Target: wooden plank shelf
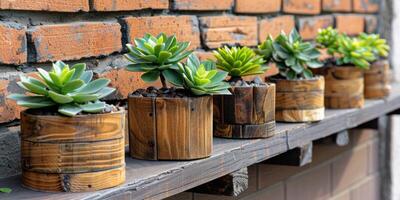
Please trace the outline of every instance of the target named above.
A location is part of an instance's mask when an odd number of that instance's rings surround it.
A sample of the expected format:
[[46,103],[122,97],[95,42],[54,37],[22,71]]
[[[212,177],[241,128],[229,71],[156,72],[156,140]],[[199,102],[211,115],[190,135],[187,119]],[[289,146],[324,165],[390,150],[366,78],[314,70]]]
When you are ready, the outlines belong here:
[[213,155],[209,158],[200,160],[179,162],[175,161],[147,161],[134,159],[127,156],[126,161],[126,182],[122,185],[118,187],[97,192],[79,193],[48,193],[32,191],[21,186],[20,180],[20,176],[12,177],[0,180],[1,187],[9,187],[13,189],[13,193],[5,194],[0,193],[0,199],[4,200],[25,199],[38,199],[42,200],[51,199],[66,200],[79,199],[90,200],[111,198],[112,199],[143,199],[147,198],[156,199],[162,199],[198,186],[233,172],[283,153],[295,148],[301,147],[313,141],[359,125],[379,117],[400,108],[400,84],[395,84],[393,87],[392,95],[382,100],[367,100],[364,108],[360,109],[330,110],[326,110],[326,117],[323,121],[316,123],[277,123],[278,135],[266,139],[244,140],[214,138],[213,145]]

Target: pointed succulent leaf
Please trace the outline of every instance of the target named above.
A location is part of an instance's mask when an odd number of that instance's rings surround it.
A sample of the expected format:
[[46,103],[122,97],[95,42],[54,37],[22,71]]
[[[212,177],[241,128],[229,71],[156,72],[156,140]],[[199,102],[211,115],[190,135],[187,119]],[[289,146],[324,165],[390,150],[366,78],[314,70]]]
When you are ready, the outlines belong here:
[[176,86],[182,86],[183,84],[183,80],[179,73],[175,70],[169,69],[162,71],[162,73],[166,80],[172,84]]
[[58,112],[67,116],[70,116],[71,117],[76,115],[81,112],[82,112],[83,109],[79,106],[74,104],[64,104],[66,105],[61,105],[58,110]]
[[106,105],[104,102],[99,102],[97,103],[90,103],[82,105],[80,105],[80,108],[84,111],[90,113],[97,113],[103,111]]
[[73,65],[71,69],[74,69],[75,70],[73,75],[71,79],[71,80],[75,80],[80,78],[86,69],[86,64],[82,63],[78,63],[78,64]]
[[85,86],[81,88],[78,92],[81,93],[95,93],[97,92],[108,85],[110,83],[110,79],[100,78],[89,83]]
[[67,95],[60,94],[52,91],[51,92],[50,90],[48,94],[51,99],[55,102],[61,104],[66,104],[74,101],[75,100],[71,97]]
[[72,92],[81,87],[85,84],[85,82],[79,79],[75,79],[77,80],[73,80],[65,84],[63,88],[62,89],[62,93],[66,94],[67,93]]
[[159,77],[160,76],[160,72],[155,70],[151,70],[153,71],[149,71],[143,74],[142,73],[141,79],[146,82],[152,82],[156,81]]
[[108,96],[114,92],[115,90],[115,88],[106,87],[97,92],[98,97],[96,98],[101,99],[105,97]]

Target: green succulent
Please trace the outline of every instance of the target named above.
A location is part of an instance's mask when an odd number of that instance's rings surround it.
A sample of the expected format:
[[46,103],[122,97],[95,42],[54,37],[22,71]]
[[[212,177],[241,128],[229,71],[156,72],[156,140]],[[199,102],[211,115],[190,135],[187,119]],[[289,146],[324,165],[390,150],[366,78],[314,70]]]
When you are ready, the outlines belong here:
[[363,41],[357,38],[351,38],[345,35],[341,35],[338,39],[338,47],[336,52],[338,56],[336,60],[337,64],[339,65],[352,64],[360,68],[364,69],[368,69],[370,65],[369,61],[370,62],[376,60],[376,58],[374,54],[371,50],[371,48],[367,47],[363,44]]
[[337,42],[339,36],[340,36],[339,32],[331,27],[329,27],[327,28],[318,30],[318,34],[316,38],[316,41],[318,45],[324,48],[326,48],[329,54],[332,55],[335,53],[338,47]]
[[226,46],[224,48],[220,48],[216,51],[213,52],[215,57],[217,61],[216,62],[217,68],[226,72],[232,77],[240,77],[252,75],[263,74],[269,68],[264,65],[265,61],[262,57],[257,55],[253,50],[247,47],[234,47],[230,48]]
[[182,83],[176,85],[183,87],[187,90],[189,90],[195,95],[221,94],[230,94],[229,90],[228,90],[231,86],[224,81],[228,74],[227,72],[218,71],[216,68],[215,63],[211,61],[200,62],[200,60],[192,53],[188,58],[187,63],[183,64],[179,63],[179,72],[183,79]]
[[[301,37],[294,28],[288,36],[283,32],[273,41],[272,38],[268,38],[266,42],[268,43],[272,43],[272,45],[268,45],[268,49],[267,52],[272,52],[272,54],[263,54],[266,60],[272,59],[277,65],[279,69],[280,75],[290,80],[295,79],[304,78],[308,79],[313,77],[313,74],[309,68],[318,68],[323,66],[321,62],[318,60],[320,55],[319,51],[315,47],[315,46],[308,42],[303,42]],[[267,50],[263,50],[264,52]],[[261,52],[262,50],[258,51]]]
[[258,49],[255,50],[257,54],[264,56],[264,60],[265,59],[267,63],[271,61],[273,52],[273,46],[274,40],[270,34],[269,37],[267,37],[265,41],[258,46]]
[[53,69],[49,72],[48,72],[38,67],[38,74],[40,75],[41,79],[21,75],[20,80],[17,84],[31,94],[27,95],[23,94],[12,94],[7,97],[14,100],[16,100],[18,105],[29,108],[41,108],[58,106],[58,112],[67,116],[74,116],[81,112],[92,113],[98,113],[103,111],[106,106],[106,103],[100,101],[100,99],[107,96],[116,90],[106,86],[111,82],[107,79],[102,78],[92,81],[93,71],[86,71],[86,64],[82,63],[74,65],[71,68],[66,64],[61,61],[59,61],[53,64]]
[[370,48],[373,53],[374,53],[376,57],[387,57],[389,53],[390,48],[386,40],[381,38],[379,34],[371,34],[361,33],[359,36],[359,38],[362,42],[364,47]]
[[168,36],[162,33],[155,37],[147,33],[143,38],[136,38],[134,41],[135,46],[128,44],[126,45],[129,52],[124,56],[132,63],[126,67],[128,71],[141,72],[145,73],[140,77],[146,82],[155,82],[160,76],[163,87],[166,87],[166,80],[172,83],[176,81],[177,73],[177,64],[191,54],[193,51],[186,51],[190,44],[190,42],[178,42],[175,36]]

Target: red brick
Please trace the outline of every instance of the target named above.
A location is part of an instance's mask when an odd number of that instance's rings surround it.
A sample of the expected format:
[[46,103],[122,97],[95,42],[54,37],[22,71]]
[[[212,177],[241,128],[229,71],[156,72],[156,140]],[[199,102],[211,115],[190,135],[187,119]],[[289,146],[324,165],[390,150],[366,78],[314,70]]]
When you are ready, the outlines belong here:
[[266,13],[279,12],[281,9],[281,0],[267,0],[269,1],[261,0],[236,0],[235,11],[235,12],[240,13]]
[[354,200],[376,200],[380,199],[380,184],[379,177],[377,176],[371,176],[373,177],[368,177],[361,185],[356,188],[352,190],[351,195],[351,199]]
[[361,180],[368,174],[368,150],[366,146],[365,147],[354,149],[354,150],[343,155],[335,161],[332,165],[332,173],[333,193],[338,193],[348,188],[348,187]]
[[209,51],[196,51],[195,53],[199,58],[199,59],[203,61],[210,60],[215,60],[215,58],[213,53]]
[[82,22],[78,23],[36,26],[29,31],[36,53],[36,57],[33,59],[37,62],[41,62],[61,60],[71,60],[94,56],[106,55],[122,50],[121,39],[122,36],[120,31],[121,27],[118,23],[94,22]]
[[300,200],[321,199],[326,199],[330,197],[331,183],[330,169],[330,165],[323,165],[313,168],[306,172],[296,176],[292,177],[286,181],[286,200]]
[[348,14],[346,15],[336,15],[336,27],[340,32],[345,33],[349,35],[356,35],[364,31],[365,21],[363,16],[362,15]]
[[377,13],[379,10],[379,2],[381,1],[369,0],[353,0],[353,9],[355,12],[366,13]]
[[9,64],[19,64],[27,62],[27,48],[26,31],[25,27],[12,23],[6,24],[0,23],[0,63]]
[[365,26],[366,30],[364,30],[368,33],[375,33],[377,32],[378,24],[378,20],[377,16],[373,15],[366,15],[365,18],[365,22],[366,28]]
[[205,17],[201,17],[200,20],[202,36],[204,42],[207,47],[213,49],[220,47],[224,44],[228,44],[233,45],[238,44],[244,46],[256,46],[258,41],[257,38],[257,17],[231,16],[207,16]]
[[351,12],[352,10],[352,0],[322,0],[322,7],[323,11],[334,12]]
[[1,0],[0,3],[0,9],[15,10],[29,10],[44,11],[65,12],[69,12],[88,11],[89,9],[89,4],[88,0],[66,0],[68,1],[62,0]]
[[285,194],[284,189],[285,191],[284,185],[283,183],[279,183],[270,187],[260,190],[242,198],[240,199],[243,200],[285,200]]
[[143,17],[128,17],[123,19],[127,25],[127,32],[129,42],[132,42],[134,38],[143,37],[147,33],[157,35],[162,32],[163,32],[169,35],[175,34],[179,41],[191,41],[191,49],[200,47],[200,32],[198,26],[198,22],[196,16],[181,15],[183,16],[165,16]]
[[298,21],[299,25],[299,31],[304,40],[309,40],[313,39],[317,36],[319,28],[320,29],[327,28],[327,27],[335,25],[334,24],[334,20],[333,16],[329,15],[324,15],[326,16],[305,17],[301,17]]
[[0,80],[0,123],[3,123],[12,121],[16,119],[19,119],[20,115],[20,113],[23,109],[23,108],[17,105],[16,102],[10,99],[6,98],[6,97],[12,93],[22,93],[26,90],[21,89],[17,84],[18,79],[17,76],[10,76]]
[[133,1],[121,0],[93,0],[92,6],[92,10],[99,11],[127,11],[131,10],[152,9],[168,9],[169,5],[169,1],[167,0],[137,0]]
[[319,14],[321,11],[321,0],[283,0],[283,11],[287,13],[300,14]]
[[270,34],[274,37],[278,36],[283,30],[286,33],[290,33],[290,32],[294,27],[295,29],[295,20],[293,16],[289,15],[282,15],[284,16],[280,16],[272,18],[264,19],[259,22],[259,42],[262,43]]
[[111,80],[110,86],[116,88],[117,92],[110,98],[117,99],[126,99],[129,94],[138,89],[142,88],[146,88],[150,86],[160,87],[162,85],[157,81],[153,83],[146,83],[140,78],[142,74],[143,73],[137,72],[131,72],[127,71],[124,69],[113,69],[105,72],[101,74],[97,74],[96,78],[97,77],[102,77],[107,78]]
[[173,9],[178,10],[192,10],[196,11],[217,10],[230,10],[233,4],[233,0],[217,0],[219,1],[213,0],[174,0],[173,5]]

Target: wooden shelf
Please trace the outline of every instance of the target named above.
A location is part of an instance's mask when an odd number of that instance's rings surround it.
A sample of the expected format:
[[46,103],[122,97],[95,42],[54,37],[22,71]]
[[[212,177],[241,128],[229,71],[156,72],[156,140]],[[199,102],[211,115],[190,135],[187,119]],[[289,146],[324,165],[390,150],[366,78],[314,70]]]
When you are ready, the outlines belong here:
[[126,158],[126,183],[116,188],[96,192],[82,193],[50,193],[38,192],[23,188],[20,183],[20,176],[12,177],[0,180],[1,187],[9,187],[13,189],[13,192],[9,194],[0,194],[0,199],[4,200],[25,199],[56,199],[60,200],[85,199],[89,200],[104,199],[111,197],[118,199],[118,197],[136,199],[150,198],[157,199],[162,199],[195,187],[250,165],[254,164],[283,153],[291,149],[310,143],[310,142],[359,125],[379,117],[400,108],[400,84],[394,84],[391,96],[383,100],[367,100],[365,107],[361,109],[329,110],[326,111],[326,118],[321,122],[309,124],[303,123],[277,123],[277,128],[278,134],[272,138],[251,140],[241,140],[214,138],[213,155],[209,158],[201,160],[183,162],[161,161],[146,161],[133,159],[129,157]]

